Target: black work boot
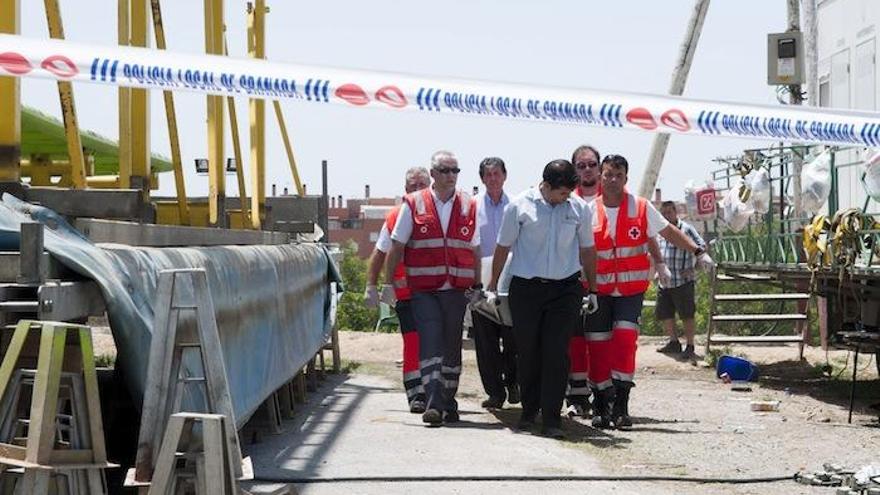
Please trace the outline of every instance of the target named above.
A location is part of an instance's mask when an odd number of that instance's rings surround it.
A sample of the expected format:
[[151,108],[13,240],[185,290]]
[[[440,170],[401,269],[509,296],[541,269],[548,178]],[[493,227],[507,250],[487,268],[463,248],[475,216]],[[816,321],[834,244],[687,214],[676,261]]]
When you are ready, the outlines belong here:
[[630,382],[615,382],[614,388],[615,390],[615,398],[612,411],[612,418],[615,428],[626,431],[632,430],[632,422],[629,414],[628,407],[630,391],[634,384]]
[[599,429],[607,429],[611,427],[611,405],[613,401],[614,392],[614,388],[608,388],[604,390],[594,390],[593,412],[591,423],[592,427]]

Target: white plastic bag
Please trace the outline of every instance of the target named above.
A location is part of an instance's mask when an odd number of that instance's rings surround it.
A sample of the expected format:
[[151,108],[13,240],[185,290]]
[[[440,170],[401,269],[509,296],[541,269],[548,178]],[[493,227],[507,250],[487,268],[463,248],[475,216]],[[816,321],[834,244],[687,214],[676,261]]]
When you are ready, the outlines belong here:
[[721,215],[723,220],[733,232],[739,232],[747,225],[750,218],[755,213],[755,209],[751,204],[744,202],[740,199],[740,189],[743,183],[741,179],[736,179],[732,185],[731,189],[726,192],[721,202]]
[[700,181],[688,180],[685,185],[684,192],[686,206],[689,218],[697,220],[709,220],[715,218],[715,211],[705,214],[701,214],[698,205],[698,191],[709,190],[714,191],[714,186],[711,178],[704,181]]
[[749,198],[748,202],[754,209],[756,213],[764,214],[768,212],[770,208],[771,194],[771,185],[769,175],[766,169],[762,168],[758,168],[753,170],[746,176],[744,181],[746,186],[751,190],[751,194]]
[[801,198],[803,210],[811,214],[815,214],[819,212],[827,200],[831,189],[831,151],[827,149],[812,159],[803,166],[801,174]]
[[862,179],[863,186],[867,194],[876,201],[880,201],[880,150],[872,154],[862,165],[864,176]]

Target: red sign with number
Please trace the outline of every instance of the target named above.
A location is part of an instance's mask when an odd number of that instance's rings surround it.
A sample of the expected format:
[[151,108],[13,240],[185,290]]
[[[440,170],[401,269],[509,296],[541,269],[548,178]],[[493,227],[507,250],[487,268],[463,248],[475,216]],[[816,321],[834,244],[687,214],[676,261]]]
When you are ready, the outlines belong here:
[[716,204],[715,191],[714,189],[702,189],[695,192],[697,207],[697,214],[701,216],[711,215],[715,213]]

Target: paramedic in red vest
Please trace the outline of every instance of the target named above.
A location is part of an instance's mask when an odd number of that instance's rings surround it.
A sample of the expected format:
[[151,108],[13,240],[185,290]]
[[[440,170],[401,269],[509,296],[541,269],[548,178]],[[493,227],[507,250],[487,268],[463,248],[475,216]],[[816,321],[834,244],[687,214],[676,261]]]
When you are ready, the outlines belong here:
[[[537,188],[530,189],[513,199],[505,210],[493,259],[492,276],[488,291],[494,291],[503,268],[511,251],[509,299],[518,356],[518,377],[520,384],[522,411],[518,427],[521,431],[533,429],[539,410],[542,418],[542,434],[555,438],[562,438],[560,414],[565,394],[569,369],[567,349],[572,334],[578,329],[583,300],[582,277],[595,286],[595,256],[590,207],[572,193],[579,181],[574,167],[568,160],[554,160],[545,166],[542,181]],[[596,297],[592,295],[587,301],[594,310]]]
[[[430,426],[438,426],[460,420],[455,396],[461,371],[461,350],[464,314],[469,297],[477,297],[483,292],[480,280],[480,240],[476,222],[476,205],[474,199],[466,193],[456,189],[457,178],[460,171],[456,157],[449,151],[438,151],[432,156],[430,173],[434,181],[432,187],[406,196],[391,237],[393,243],[386,260],[386,279],[392,279],[394,270],[402,257],[406,268],[407,284],[411,292],[411,303],[419,337],[420,370],[426,397],[426,409],[421,419]],[[383,288],[383,297],[392,297],[388,288]]]
[[[425,396],[419,368],[419,342],[410,301],[410,292],[406,285],[405,267],[400,262],[395,269],[391,285],[397,303],[392,302],[398,318],[403,340],[403,383],[411,413],[425,413]],[[366,307],[377,307],[379,303],[379,293],[377,289],[377,281],[386,256],[392,245],[391,234],[395,226],[401,207],[397,207],[388,212],[368,265],[367,283],[364,299]],[[410,193],[430,187],[431,180],[428,170],[424,167],[412,167],[405,173],[405,192]]]
[[625,192],[629,163],[621,155],[608,155],[602,160],[601,169],[602,194],[594,202],[594,233],[597,255],[596,283],[595,290],[598,294],[598,311],[586,317],[588,335],[591,381],[595,388],[593,426],[599,428],[614,427],[625,430],[632,428],[629,408],[630,389],[634,386],[635,359],[644,292],[648,289],[650,266],[648,240],[659,234],[672,244],[693,254],[704,263],[712,263],[705,251],[677,228],[669,223],[649,201]]

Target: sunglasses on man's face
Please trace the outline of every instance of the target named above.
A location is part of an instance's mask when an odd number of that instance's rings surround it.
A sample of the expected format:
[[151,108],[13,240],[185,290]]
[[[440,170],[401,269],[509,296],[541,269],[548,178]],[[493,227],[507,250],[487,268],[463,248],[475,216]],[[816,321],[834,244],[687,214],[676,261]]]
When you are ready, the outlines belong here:
[[577,162],[575,166],[579,170],[584,170],[588,168],[594,168],[598,167],[599,163],[594,160],[590,160],[592,161],[585,161]]
[[433,169],[437,172],[441,174],[448,174],[450,173],[455,174],[459,174],[461,170],[460,168],[456,167],[440,167]]

